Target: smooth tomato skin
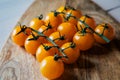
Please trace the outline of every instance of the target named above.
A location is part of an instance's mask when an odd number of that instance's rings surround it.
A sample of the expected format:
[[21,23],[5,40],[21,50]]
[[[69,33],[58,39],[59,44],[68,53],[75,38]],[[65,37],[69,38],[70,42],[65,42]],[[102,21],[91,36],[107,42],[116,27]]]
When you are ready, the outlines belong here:
[[12,41],[18,45],[20,46],[24,46],[24,43],[26,39],[28,36],[29,34],[30,36],[31,30],[28,28],[25,30],[27,34],[27,35],[22,32],[21,33],[17,35],[17,33],[21,31],[21,30],[20,26],[16,26],[13,31],[11,37]]
[[30,27],[36,30],[38,30],[41,26],[45,24],[46,23],[42,20],[38,18],[34,18],[30,21],[29,25]]
[[68,42],[66,43],[61,46],[61,50],[62,49],[65,49],[64,51],[64,53],[68,56],[68,60],[67,61],[64,57],[63,61],[67,64],[71,64],[76,62],[80,55],[80,52],[78,47],[76,45],[74,48],[70,48],[66,49],[64,48],[66,48],[70,46],[71,42]]
[[[45,50],[43,46],[43,45],[41,45],[37,48],[36,54],[36,58],[38,62],[41,62],[45,57],[50,56],[54,56],[56,52],[57,53],[58,53],[58,49],[56,48],[55,47],[48,50]],[[43,44],[47,46],[53,46],[53,44],[49,43],[47,43]]]
[[25,41],[24,47],[25,45],[25,50],[29,53],[33,55],[35,55],[36,51],[38,47],[41,43],[45,43],[45,38],[41,37],[38,38],[40,39],[34,40],[27,40],[34,37],[31,35],[29,35]]
[[[48,36],[56,30],[52,28],[51,29],[46,30],[47,29],[47,26],[43,25],[38,29],[39,32],[42,32],[44,35]],[[44,31],[45,29],[46,31]],[[43,31],[44,31],[44,32]]]
[[[65,6],[61,6],[55,11],[59,12],[63,12],[65,13],[70,9],[65,10]],[[61,14],[63,13],[59,14],[62,18],[62,22],[64,22],[64,20],[65,14]]]
[[[94,19],[95,18],[89,17],[88,17],[84,15],[85,16],[80,17],[81,22],[82,21],[85,21],[86,24],[94,30],[96,27],[96,23]],[[80,30],[82,30],[81,27],[84,28],[85,28],[85,25],[79,21],[78,22],[77,24],[78,30],[82,31]],[[88,31],[90,31],[89,29]]]
[[54,60],[54,56],[49,56],[45,58],[44,58],[42,62],[40,64],[40,71],[43,76],[49,79],[54,79],[58,78],[63,74],[64,70],[64,65],[62,61],[60,60],[56,61]]
[[73,42],[78,46],[80,50],[84,51],[89,49],[93,46],[95,41],[92,33],[84,33],[83,35],[83,33],[79,31],[74,35],[73,40]]
[[[107,37],[110,41],[115,37],[115,32],[111,25],[109,24],[107,24],[108,28],[107,30],[106,28],[103,34],[106,38]],[[95,32],[100,33],[98,34],[102,34],[102,33],[104,29],[105,23],[101,24],[100,24],[95,28]],[[99,36],[94,33],[94,37],[96,41],[97,42],[102,44],[106,44],[108,43]]]
[[77,31],[77,30],[74,24],[67,22],[63,22],[65,23],[60,24],[57,29],[58,33],[59,32],[63,35],[65,35],[65,39],[68,39],[68,41],[72,41],[72,39],[74,35]]
[[[67,10],[66,16],[70,14],[73,16],[77,17],[75,18],[80,18],[82,15],[81,11],[79,10],[69,10],[68,12]],[[68,22],[73,23],[75,25],[77,25],[77,20],[76,19],[72,17],[71,16],[68,20]]]
[[55,11],[62,12],[66,12],[65,7],[66,6],[61,6]]
[[[62,46],[64,43],[68,41],[67,39],[61,40],[57,38],[60,38],[61,37],[59,32],[57,31],[56,32],[52,32],[54,33],[50,34],[49,38],[52,40],[54,40],[56,41],[54,41],[58,46]],[[58,40],[56,40],[54,39],[56,39]],[[63,36],[63,35],[62,34],[62,36]]]
[[62,22],[62,17],[59,15],[55,16],[54,13],[55,12],[51,12],[46,16],[45,21],[47,26],[50,22],[50,25],[56,30],[60,23],[61,25]]

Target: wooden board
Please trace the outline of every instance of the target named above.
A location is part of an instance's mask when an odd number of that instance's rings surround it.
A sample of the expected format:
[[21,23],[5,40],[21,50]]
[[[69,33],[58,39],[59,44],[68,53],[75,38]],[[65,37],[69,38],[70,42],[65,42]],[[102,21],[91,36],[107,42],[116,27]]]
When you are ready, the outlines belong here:
[[[56,80],[120,80],[120,23],[118,23],[111,17],[105,12],[95,4],[93,3],[89,0],[35,0],[35,1],[24,14],[19,21],[19,22],[23,24],[28,25],[29,21],[34,17],[40,15],[38,14],[42,14],[45,16],[49,11],[54,10],[62,5],[70,5],[82,11],[84,13],[82,14],[87,14],[95,18],[97,24],[103,22],[107,22],[111,24],[114,28],[116,33],[116,36],[114,40],[110,43],[106,45],[93,45],[95,46],[91,49],[87,51],[81,52],[81,55],[77,62],[71,65],[65,65],[65,71],[63,75],[58,79]],[[44,80],[39,71],[39,64],[32,55],[28,54],[27,53],[24,49],[18,46],[12,42],[10,36],[0,53],[0,80]]]

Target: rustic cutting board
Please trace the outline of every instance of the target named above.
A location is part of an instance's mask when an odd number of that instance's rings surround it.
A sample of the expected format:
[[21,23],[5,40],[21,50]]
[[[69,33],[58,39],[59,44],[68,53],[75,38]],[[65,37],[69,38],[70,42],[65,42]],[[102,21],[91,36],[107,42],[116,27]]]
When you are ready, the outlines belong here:
[[[111,17],[105,12],[95,4],[93,3],[89,0],[35,0],[35,1],[24,14],[19,21],[19,22],[23,24],[28,25],[29,21],[36,16],[42,14],[45,16],[49,11],[54,10],[62,5],[70,5],[82,11],[83,14],[87,14],[95,18],[97,24],[103,22],[107,22],[111,24],[114,28],[116,33],[116,36],[114,40],[110,43],[106,45],[103,45],[95,44],[93,48],[87,51],[81,52],[81,55],[77,62],[71,65],[65,65],[65,71],[63,75],[58,79],[56,80],[120,80],[120,23],[118,23]],[[39,63],[36,61],[35,57],[29,54],[22,48],[18,46],[12,42],[10,37],[9,37],[1,52],[0,53],[0,80],[44,80],[39,71]]]

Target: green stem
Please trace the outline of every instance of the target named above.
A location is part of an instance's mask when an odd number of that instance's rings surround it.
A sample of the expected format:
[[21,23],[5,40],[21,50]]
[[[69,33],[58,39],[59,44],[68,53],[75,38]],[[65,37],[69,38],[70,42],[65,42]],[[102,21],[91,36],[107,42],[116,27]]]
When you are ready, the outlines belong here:
[[100,34],[96,32],[84,22],[80,20],[77,20],[81,22],[86,26],[84,27],[86,27],[91,30],[91,31],[99,36],[103,39],[108,43],[111,41],[106,37],[105,36]]
[[89,25],[79,19],[74,16],[69,16],[75,18],[76,20],[84,24],[85,26],[86,27],[91,30],[91,31],[99,36],[108,43],[111,41],[106,37],[105,36],[100,34],[96,32],[90,27],[89,26]]
[[29,27],[32,31],[36,32],[37,34],[41,36],[45,36],[46,39],[51,43],[58,48],[58,49],[62,54],[65,58],[68,58],[66,54],[63,52],[61,48],[59,48],[59,46],[52,40],[48,37],[46,36],[42,33],[36,30]]

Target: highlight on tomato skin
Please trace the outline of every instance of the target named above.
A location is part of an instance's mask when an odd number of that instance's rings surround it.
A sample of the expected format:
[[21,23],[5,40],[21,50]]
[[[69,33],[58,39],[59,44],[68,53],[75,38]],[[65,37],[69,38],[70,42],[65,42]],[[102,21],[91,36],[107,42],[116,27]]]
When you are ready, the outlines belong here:
[[21,26],[16,26],[13,30],[12,35],[11,33],[11,38],[14,43],[20,46],[24,46],[24,43],[27,37],[31,34],[31,30],[28,28],[23,27],[26,25],[19,25]]
[[45,58],[44,58],[40,64],[40,71],[42,75],[46,78],[51,79],[57,79],[58,78],[63,74],[64,70],[64,65],[62,61],[61,59],[60,61],[60,59],[56,61],[55,59],[54,61],[54,56],[49,56]]
[[[101,23],[103,24],[99,24],[95,29],[95,33],[96,32],[101,35],[103,35],[110,40],[110,41],[114,39],[115,35],[115,32],[113,28],[110,24],[106,23]],[[96,34],[94,34],[94,37],[96,41],[97,42],[101,44],[107,44],[107,42],[101,38],[101,37]]]

